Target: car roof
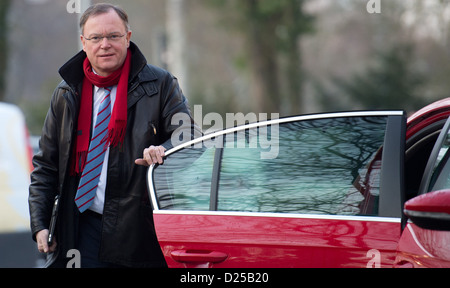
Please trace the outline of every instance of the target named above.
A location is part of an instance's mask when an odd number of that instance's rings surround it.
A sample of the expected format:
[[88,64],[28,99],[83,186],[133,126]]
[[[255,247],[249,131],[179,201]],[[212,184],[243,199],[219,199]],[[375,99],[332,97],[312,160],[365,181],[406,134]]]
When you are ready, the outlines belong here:
[[408,118],[407,125],[407,138],[412,135],[419,131],[425,127],[438,121],[447,119],[450,115],[450,98],[447,98],[434,102],[426,106],[414,113]]

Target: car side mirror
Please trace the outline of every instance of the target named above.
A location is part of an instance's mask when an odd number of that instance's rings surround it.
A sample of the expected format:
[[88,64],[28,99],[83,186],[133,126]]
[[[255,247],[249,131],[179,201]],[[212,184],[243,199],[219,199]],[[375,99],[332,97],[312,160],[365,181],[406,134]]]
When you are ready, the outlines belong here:
[[440,191],[436,191],[421,195],[410,200],[405,203],[404,212],[412,222],[421,228],[431,230],[446,231],[450,231],[450,190],[444,190]]

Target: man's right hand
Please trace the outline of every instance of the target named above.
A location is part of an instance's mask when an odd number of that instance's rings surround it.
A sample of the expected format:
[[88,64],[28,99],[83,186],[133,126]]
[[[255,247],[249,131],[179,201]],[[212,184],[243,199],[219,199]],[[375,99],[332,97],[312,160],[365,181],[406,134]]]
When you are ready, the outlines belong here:
[[49,230],[45,229],[40,231],[36,234],[37,246],[39,252],[44,253],[51,253],[55,252],[57,245],[55,238],[51,247],[48,246],[48,242]]

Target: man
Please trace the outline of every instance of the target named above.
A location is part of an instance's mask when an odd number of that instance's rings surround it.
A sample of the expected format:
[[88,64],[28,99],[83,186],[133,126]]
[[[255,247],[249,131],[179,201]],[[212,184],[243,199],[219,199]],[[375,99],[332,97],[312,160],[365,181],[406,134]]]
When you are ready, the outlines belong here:
[[[47,267],[65,267],[70,256],[67,252],[76,248],[81,254],[81,267],[166,267],[165,261],[155,234],[151,207],[147,192],[146,181],[147,167],[155,163],[162,163],[165,151],[171,147],[171,136],[174,131],[181,128],[196,129],[194,123],[182,123],[183,127],[170,123],[176,113],[185,113],[192,119],[187,103],[175,78],[162,69],[149,65],[136,45],[130,41],[132,33],[128,25],[128,16],[121,8],[108,4],[97,4],[89,8],[83,15],[80,22],[83,50],[63,66],[59,72],[64,80],[55,90],[43,129],[40,145],[40,151],[33,160],[34,170],[31,176],[29,200],[32,233],[40,252],[49,254]],[[56,195],[60,196],[54,241],[51,246],[47,244],[53,204]]]

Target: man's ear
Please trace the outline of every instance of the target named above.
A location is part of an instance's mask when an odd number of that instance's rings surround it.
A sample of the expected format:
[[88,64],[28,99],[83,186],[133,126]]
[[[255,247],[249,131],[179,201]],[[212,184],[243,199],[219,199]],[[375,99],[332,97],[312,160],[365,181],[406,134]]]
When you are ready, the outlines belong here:
[[84,35],[80,35],[80,40],[82,44],[83,50],[84,51],[86,52],[85,47],[86,41],[83,36]]
[[127,41],[127,47],[128,49],[130,45],[131,35],[132,37],[132,32],[130,29],[127,33],[126,37]]

